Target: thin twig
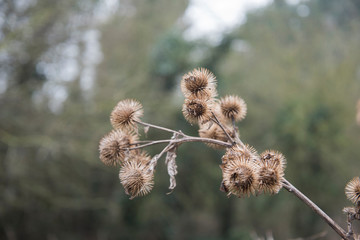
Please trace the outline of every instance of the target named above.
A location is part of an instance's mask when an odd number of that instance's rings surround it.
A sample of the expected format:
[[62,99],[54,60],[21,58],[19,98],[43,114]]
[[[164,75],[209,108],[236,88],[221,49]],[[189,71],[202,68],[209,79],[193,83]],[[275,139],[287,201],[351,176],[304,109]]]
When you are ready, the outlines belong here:
[[352,226],[352,222],[355,218],[355,214],[351,212],[348,212],[347,215],[347,228],[348,230],[347,235],[350,239],[354,239],[354,234]]
[[214,113],[215,112],[212,112],[213,118],[210,118],[211,120],[217,124],[221,128],[228,138],[233,145],[236,143],[233,139],[228,133],[225,129],[221,122],[218,119]]
[[153,145],[172,142],[179,144],[181,144],[187,142],[199,142],[210,143],[220,145],[226,147],[230,147],[233,145],[232,144],[218,140],[214,139],[197,137],[187,136],[184,137],[179,139],[172,140],[170,139],[162,140],[158,140],[152,141],[148,143],[132,147],[128,148],[124,148],[123,150],[131,150],[138,149],[146,147]]
[[314,203],[306,196],[295,187],[288,181],[285,179],[283,179],[283,187],[291,193],[292,193],[307,205],[325,221],[328,225],[334,229],[336,233],[344,239],[349,240],[353,240],[353,238],[349,238],[346,233],[344,229],[343,229],[331,218]]
[[129,143],[129,145],[137,145],[147,143],[154,142],[151,140],[140,140],[138,141],[137,141],[133,143]]
[[153,145],[165,143],[171,142],[173,140],[169,139],[164,139],[166,140],[160,140],[150,141],[147,143],[132,147],[128,148],[122,148],[123,150],[126,149],[131,150],[138,149],[146,147]]
[[234,116],[231,116],[232,121],[233,131],[234,136],[235,136],[237,132],[237,128],[235,123],[235,119]]
[[152,124],[139,121],[135,121],[135,122],[144,126],[150,127],[165,131],[178,134],[184,136],[186,135],[180,131],[173,130],[168,128],[163,127]]
[[176,134],[175,132],[170,140],[170,143],[158,154],[153,157],[149,163],[148,163],[150,167],[149,167],[148,171],[152,172],[154,171],[158,161],[164,153],[168,151],[177,145],[175,144],[174,143],[174,138],[175,140],[178,136],[177,132]]
[[233,116],[232,117],[232,122],[234,134],[236,142],[241,145],[241,147],[245,148],[245,145],[241,140],[239,136],[235,122],[235,120]]

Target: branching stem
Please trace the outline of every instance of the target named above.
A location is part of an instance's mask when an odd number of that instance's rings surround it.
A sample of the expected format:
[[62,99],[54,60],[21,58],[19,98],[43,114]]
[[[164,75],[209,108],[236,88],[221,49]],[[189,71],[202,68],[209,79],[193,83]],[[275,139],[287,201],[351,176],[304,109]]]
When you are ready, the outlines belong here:
[[[246,146],[245,145],[238,136],[234,118],[232,120],[233,130],[235,139],[233,139],[225,129],[225,128],[213,112],[212,113],[213,117],[211,119],[214,123],[218,125],[224,132],[230,141],[230,143],[214,139],[189,136],[185,134],[180,131],[177,131],[167,128],[139,121],[135,121],[139,124],[146,126],[173,133],[172,139],[168,139],[151,141],[139,141],[135,143],[140,145],[132,147],[126,149],[131,150],[138,149],[157,144],[169,143],[156,157],[155,162],[165,153],[175,146],[187,142],[202,142],[216,144],[226,147],[231,147],[236,144],[238,144],[242,147]],[[352,222],[353,218],[349,214],[347,219],[348,227],[348,233],[342,228],[331,218],[322,210],[305,195],[301,192],[288,181],[284,177],[283,182],[283,186],[288,192],[292,193],[302,201],[324,220],[339,236],[346,240],[354,240],[354,235],[352,229]]]
[[225,128],[222,124],[218,119],[214,113],[215,112],[212,112],[213,118],[210,119],[219,126],[220,126],[220,127],[226,135],[231,143],[232,143],[232,145],[236,144],[236,143],[233,139],[228,133],[225,129]]
[[179,139],[171,140],[173,139],[157,140],[151,141],[151,142],[136,146],[128,148],[125,149],[131,150],[138,149],[146,147],[153,145],[167,143],[172,142],[177,144],[181,144],[187,142],[200,142],[216,144],[222,146],[226,147],[230,147],[233,145],[232,144],[218,140],[214,139],[197,137],[189,136],[185,135],[185,137]]

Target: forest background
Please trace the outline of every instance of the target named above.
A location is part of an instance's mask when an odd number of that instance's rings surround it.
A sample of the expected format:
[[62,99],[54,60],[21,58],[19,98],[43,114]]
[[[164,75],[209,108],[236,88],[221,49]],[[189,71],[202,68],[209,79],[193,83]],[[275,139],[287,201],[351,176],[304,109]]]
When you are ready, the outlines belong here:
[[[104,14],[101,1],[89,0],[50,1],[46,0],[16,1],[2,0],[0,4],[0,239],[202,239],[251,239],[272,235],[276,239],[292,239],[324,233],[323,239],[335,239],[339,238],[322,220],[295,197],[283,190],[277,195],[246,198],[228,198],[220,191],[221,173],[219,166],[223,152],[214,150],[201,143],[184,144],[178,151],[177,189],[168,196],[169,180],[164,163],[158,164],[153,191],[145,197],[129,200],[118,179],[118,169],[105,166],[99,161],[98,144],[102,136],[111,130],[109,114],[118,101],[127,98],[135,98],[143,104],[145,111],[145,121],[197,135],[197,126],[192,126],[185,121],[181,112],[183,100],[179,87],[181,76],[196,67],[207,67],[217,76],[219,95],[238,94],[248,103],[248,117],[239,124],[241,138],[261,152],[270,148],[283,152],[287,159],[286,177],[345,228],[346,217],[340,210],[351,203],[344,196],[344,187],[351,178],[360,174],[360,128],[355,121],[357,101],[360,97],[360,5],[358,0],[324,0],[300,1],[290,4],[282,0],[276,0],[261,8],[248,12],[244,23],[224,33],[214,41],[205,38],[189,39],[185,34],[189,26],[183,19],[189,1],[143,0],[124,0]],[[143,137],[158,139],[165,138],[162,132],[151,130],[146,135],[141,131]],[[152,156],[161,150],[160,146],[147,149]]]

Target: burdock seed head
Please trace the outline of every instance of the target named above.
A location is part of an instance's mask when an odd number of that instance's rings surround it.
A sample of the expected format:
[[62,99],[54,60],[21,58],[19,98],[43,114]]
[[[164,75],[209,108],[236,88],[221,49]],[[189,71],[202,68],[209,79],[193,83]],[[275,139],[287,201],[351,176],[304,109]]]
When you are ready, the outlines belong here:
[[284,155],[280,152],[273,150],[267,150],[262,153],[261,153],[260,157],[262,162],[265,163],[273,168],[277,168],[279,167],[284,170],[286,166],[286,160]]
[[247,111],[247,106],[244,100],[237,96],[229,95],[222,98],[221,97],[220,102],[221,112],[224,117],[230,120],[234,119],[235,121],[239,121],[245,118]]
[[120,170],[119,175],[120,180],[125,190],[126,194],[130,195],[130,200],[138,196],[143,196],[149,193],[153,187],[154,183],[153,181],[154,173],[153,171],[150,171],[148,163],[149,163],[151,159],[148,155],[144,153],[133,155],[125,162]]
[[255,162],[257,162],[259,158],[259,157],[255,148],[247,144],[246,144],[242,147],[236,144],[234,147],[230,148],[227,149],[226,153],[222,158],[222,163],[224,164],[227,162],[241,158],[243,158],[248,161]]
[[360,181],[359,177],[355,177],[349,182],[348,182],[345,188],[345,193],[348,199],[357,205],[359,205],[360,199]]
[[118,103],[114,108],[112,112],[111,111],[110,120],[112,125],[115,129],[120,128],[118,129],[129,130],[136,129],[135,121],[139,121],[141,116],[143,115],[143,110],[142,106],[138,101],[131,99],[126,99],[119,102]]
[[[208,125],[210,124],[202,124],[200,127],[199,131],[199,136],[203,138],[209,138],[226,142],[228,141],[228,138],[224,132],[218,125],[213,123],[214,124]],[[220,149],[224,148],[224,146],[212,143],[205,143],[210,147],[211,147],[215,149]],[[230,136],[232,133],[233,132],[229,128],[225,126],[225,129],[228,133]]]
[[188,98],[190,99],[185,99],[185,104],[184,102],[182,111],[185,118],[188,122],[193,123],[199,123],[197,122],[203,123],[208,122],[211,116],[211,110],[212,102],[208,100],[193,98]]
[[284,170],[286,162],[285,157],[279,152],[271,150],[267,150],[260,155],[259,170],[259,191],[272,194],[277,194],[282,187],[282,182],[284,174]]
[[181,82],[181,89],[185,97],[190,97],[202,99],[209,99],[214,97],[217,95],[216,88],[216,79],[214,75],[208,70],[204,68],[199,68],[201,69],[195,69],[192,71],[184,75]]
[[258,184],[258,167],[255,162],[249,161],[242,157],[229,161],[222,165],[223,179],[223,184],[225,188],[228,192],[228,195],[232,194],[238,197],[250,196],[250,194],[254,194]]
[[137,136],[129,132],[125,132],[119,129],[112,131],[101,139],[99,145],[100,160],[106,165],[110,166],[114,166],[124,161],[125,156],[126,152],[126,148],[131,147],[131,144],[137,141]]

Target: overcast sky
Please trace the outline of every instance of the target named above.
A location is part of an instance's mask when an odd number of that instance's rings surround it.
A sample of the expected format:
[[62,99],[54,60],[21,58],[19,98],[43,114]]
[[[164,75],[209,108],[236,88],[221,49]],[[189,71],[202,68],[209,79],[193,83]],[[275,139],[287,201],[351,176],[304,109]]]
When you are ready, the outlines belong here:
[[191,23],[191,28],[187,31],[186,36],[191,39],[200,37],[213,38],[210,40],[215,40],[220,37],[221,33],[229,30],[235,26],[244,23],[246,11],[252,9],[259,7],[262,7],[272,2],[272,0],[191,0],[188,8],[185,13],[185,21]]

